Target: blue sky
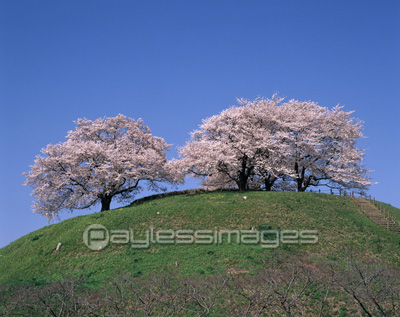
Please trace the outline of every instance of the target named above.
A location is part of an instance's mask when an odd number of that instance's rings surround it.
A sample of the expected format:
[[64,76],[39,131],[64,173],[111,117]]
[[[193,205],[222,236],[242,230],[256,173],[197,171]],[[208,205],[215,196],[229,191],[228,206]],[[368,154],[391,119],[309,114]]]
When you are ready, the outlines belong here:
[[[260,96],[270,97],[276,92],[287,98],[316,101],[321,105],[330,107],[344,103],[346,110],[355,110],[355,116],[365,121],[366,138],[359,143],[366,149],[366,166],[376,171],[371,175],[379,184],[371,187],[370,193],[378,199],[400,207],[399,178],[400,61],[400,2],[396,1],[259,1],[85,1],[0,1],[0,143],[2,154],[0,158],[0,247],[47,224],[46,220],[31,212],[30,188],[22,186],[23,176],[42,147],[63,141],[68,131],[74,128],[73,121],[81,117],[92,119],[121,113],[133,118],[142,118],[154,134],[175,145],[168,157],[176,156],[175,146],[183,145],[188,138],[188,133],[196,128],[202,119],[217,113],[235,103],[235,97],[253,98]],[[63,219],[88,212],[78,211],[63,215]],[[195,187],[196,183],[191,181],[183,187]]]

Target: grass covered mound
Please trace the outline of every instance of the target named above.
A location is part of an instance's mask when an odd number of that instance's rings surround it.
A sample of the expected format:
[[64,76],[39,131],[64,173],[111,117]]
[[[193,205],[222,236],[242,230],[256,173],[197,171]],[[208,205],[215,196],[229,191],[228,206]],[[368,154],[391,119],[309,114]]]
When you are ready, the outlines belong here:
[[[48,226],[24,236],[0,250],[0,285],[43,285],[62,279],[63,275],[84,277],[86,286],[92,289],[100,288],[119,272],[130,274],[135,277],[144,279],[155,272],[161,273],[173,270],[181,276],[194,277],[211,276],[223,272],[244,272],[248,274],[254,274],[263,269],[271,256],[288,256],[300,254],[311,259],[316,263],[328,260],[344,264],[349,251],[362,257],[387,263],[396,268],[400,263],[400,235],[386,230],[372,222],[363,215],[352,200],[345,197],[326,194],[287,192],[220,192],[216,191],[192,195],[183,195],[163,198],[145,202],[132,206],[73,218]],[[130,242],[125,244],[112,244],[100,251],[89,250],[83,242],[83,234],[88,225],[101,224],[109,230],[133,230],[136,239],[145,237],[145,233],[151,226],[156,231],[161,229],[222,230],[277,229],[280,233],[284,230],[318,230],[318,244],[281,244],[276,248],[263,248],[261,244],[247,245],[234,243],[228,244],[225,238],[222,244],[200,245],[169,245],[151,244],[147,249],[134,249]],[[393,207],[392,213],[400,214],[399,210]],[[57,252],[57,243],[63,243]]]

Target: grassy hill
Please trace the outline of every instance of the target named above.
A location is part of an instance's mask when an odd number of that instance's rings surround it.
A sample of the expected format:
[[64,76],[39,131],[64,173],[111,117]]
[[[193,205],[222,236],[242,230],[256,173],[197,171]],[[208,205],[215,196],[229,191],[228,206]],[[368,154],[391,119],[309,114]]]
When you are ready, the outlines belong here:
[[[209,276],[217,272],[240,271],[252,273],[262,268],[271,256],[280,255],[303,254],[317,261],[330,260],[340,262],[345,261],[346,254],[350,251],[363,257],[378,259],[396,267],[400,267],[400,235],[388,231],[372,222],[363,215],[352,200],[345,197],[326,194],[282,192],[207,192],[202,194],[168,197],[146,202],[137,205],[84,216],[79,216],[48,226],[22,237],[0,250],[0,285],[27,284],[43,285],[50,280],[59,280],[64,275],[85,275],[91,288],[99,288],[117,272],[129,272],[135,276],[145,277],[154,272],[167,272],[172,269],[186,276]],[[319,243],[306,245],[294,244],[281,244],[276,248],[264,248],[259,245],[228,244],[225,240],[223,244],[199,245],[166,245],[152,244],[146,249],[133,249],[131,243],[123,244],[111,244],[102,251],[90,251],[83,242],[83,232],[91,224],[101,224],[109,230],[134,230],[135,234],[143,238],[146,230],[151,227],[155,229],[178,229],[207,230],[236,229],[240,230],[272,228],[282,230],[318,230]],[[392,207],[392,213],[400,215],[400,210]],[[58,243],[62,243],[59,251],[55,251]]]
[[[368,219],[350,198],[326,194],[285,192],[240,192],[216,191],[189,195],[173,196],[141,202],[132,206],[73,218],[48,226],[24,236],[0,250],[0,316],[18,315],[33,316],[79,316],[84,315],[147,316],[152,315],[219,316],[298,315],[321,316],[396,316],[400,314],[400,234],[386,230]],[[263,248],[261,244],[228,243],[227,236],[223,236],[222,243],[174,245],[150,243],[148,248],[134,249],[131,242],[122,244],[124,237],[121,230],[133,230],[135,240],[144,238],[150,226],[155,230],[211,230],[212,234],[226,230],[274,230],[280,237],[285,236],[285,230],[317,230],[318,244],[287,244],[280,240],[277,248]],[[87,227],[95,224],[104,226],[114,241],[103,249],[90,250],[82,240]],[[385,205],[398,220],[400,209]],[[276,235],[270,231],[263,238],[275,242]],[[98,231],[92,238],[102,238]]]

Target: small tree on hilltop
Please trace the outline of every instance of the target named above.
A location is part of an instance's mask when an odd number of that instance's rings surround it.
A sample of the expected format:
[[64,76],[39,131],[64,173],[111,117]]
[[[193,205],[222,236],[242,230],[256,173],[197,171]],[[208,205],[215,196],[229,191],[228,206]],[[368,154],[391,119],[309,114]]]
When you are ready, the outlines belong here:
[[169,146],[162,138],[153,136],[147,126],[140,120],[135,120],[120,114],[115,117],[98,119],[93,121],[85,119],[79,119],[75,122],[77,126],[74,130],[69,132],[64,143],[49,145],[41,151],[43,155],[38,155],[29,173],[25,173],[26,179],[25,185],[30,185],[34,188],[32,194],[36,199],[33,205],[34,212],[44,215],[49,219],[54,218],[61,209],[80,209],[89,208],[101,202],[101,211],[109,210],[112,199],[116,197],[119,202],[130,200],[141,188],[138,182],[147,181],[151,189],[160,189],[158,182],[173,182],[173,178],[168,171],[165,151],[169,150]]

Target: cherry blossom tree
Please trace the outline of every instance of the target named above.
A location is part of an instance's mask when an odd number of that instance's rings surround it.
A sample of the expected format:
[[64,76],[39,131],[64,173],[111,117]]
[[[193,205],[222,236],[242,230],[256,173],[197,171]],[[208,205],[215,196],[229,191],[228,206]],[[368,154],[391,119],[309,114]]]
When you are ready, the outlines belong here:
[[245,100],[238,100],[239,106],[229,108],[223,111],[218,115],[205,119],[198,129],[191,134],[191,140],[185,146],[180,149],[181,163],[181,170],[187,175],[204,178],[203,185],[212,188],[225,188],[230,187],[234,184],[241,190],[249,189],[249,181],[256,175],[262,178],[266,185],[266,189],[270,189],[274,181],[281,175],[285,174],[287,167],[279,161],[285,156],[281,151],[287,149],[281,146],[281,132],[278,128],[279,124],[279,114],[275,110],[281,99],[274,96],[271,100],[259,99],[252,102]]
[[369,171],[362,166],[364,151],[356,146],[357,139],[363,138],[362,129],[362,122],[351,117],[352,112],[346,112],[338,106],[330,110],[313,102],[304,102],[293,100],[283,103],[283,99],[273,95],[273,99],[238,100],[239,106],[234,106],[204,120],[198,129],[191,134],[191,139],[180,150],[181,160],[176,164],[184,174],[202,178],[202,185],[210,189],[235,187],[241,190],[253,188],[269,190],[275,188],[295,188],[299,191],[304,191],[310,186],[319,186],[323,185],[339,187],[364,189],[372,183],[366,175]]
[[119,202],[130,200],[142,187],[138,184],[145,181],[151,189],[160,189],[159,181],[174,182],[175,180],[166,165],[167,161],[165,151],[169,150],[169,146],[162,138],[153,136],[149,128],[140,120],[135,120],[120,114],[115,117],[97,119],[93,121],[86,119],[79,119],[75,122],[77,126],[74,130],[69,132],[65,142],[54,145],[49,145],[41,150],[42,155],[38,155],[29,173],[25,173],[26,179],[25,185],[30,185],[34,188],[32,195],[36,198],[33,205],[33,211],[51,219],[58,215],[59,211],[65,209],[69,210],[89,208],[101,202],[101,211],[109,210],[112,199],[116,197]]
[[363,138],[362,129],[362,122],[351,117],[353,111],[347,112],[343,111],[343,106],[337,106],[330,110],[312,102],[303,102],[291,100],[282,106],[282,111],[286,114],[286,118],[283,122],[282,128],[287,134],[285,145],[290,150],[285,162],[292,170],[289,174],[296,184],[298,191],[304,191],[310,186],[327,185],[331,187],[356,188],[364,189],[372,183],[366,175],[369,171],[363,167],[364,151],[356,146],[357,139]]

